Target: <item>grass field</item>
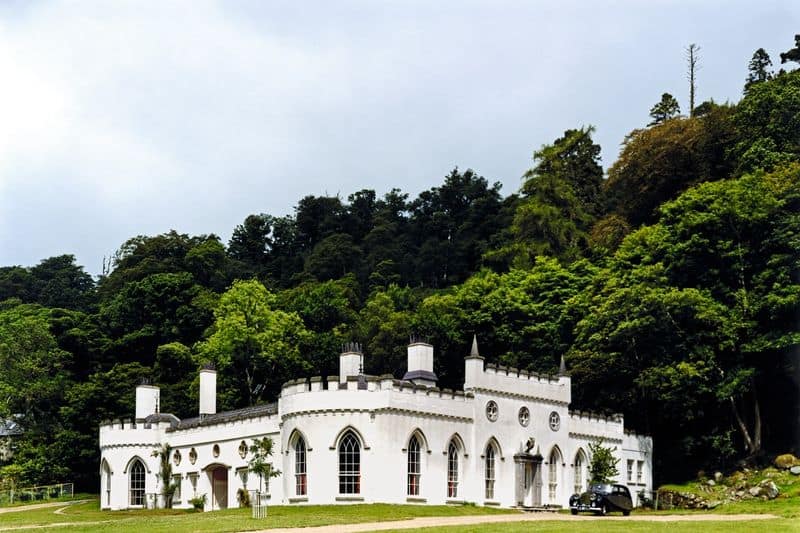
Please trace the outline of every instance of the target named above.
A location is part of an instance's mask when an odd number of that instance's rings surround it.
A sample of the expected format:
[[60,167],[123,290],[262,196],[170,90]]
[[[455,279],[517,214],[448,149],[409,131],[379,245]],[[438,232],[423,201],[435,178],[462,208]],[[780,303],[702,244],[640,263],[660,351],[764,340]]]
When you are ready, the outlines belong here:
[[251,519],[250,509],[231,509],[222,511],[199,513],[181,510],[156,510],[100,511],[97,499],[89,502],[73,505],[56,514],[52,508],[9,513],[0,515],[0,531],[9,528],[50,525],[46,531],[65,529],[74,531],[123,532],[134,531],[139,533],[152,532],[207,531],[222,532],[284,527],[297,527],[383,521],[402,520],[416,517],[449,516],[508,513],[508,511],[472,506],[420,506],[383,504],[335,506],[274,506],[269,508],[267,518],[262,520]]
[[[253,520],[248,509],[235,509],[206,513],[198,513],[181,510],[159,510],[101,511],[96,498],[88,502],[75,504],[55,512],[59,508],[49,508],[0,514],[0,531],[34,529],[43,528],[47,531],[158,532],[242,531],[284,527],[298,527],[401,520],[418,517],[481,515],[493,515],[517,512],[472,506],[420,506],[379,504],[339,506],[272,506],[265,520]],[[781,518],[765,521],[719,522],[647,522],[635,519],[637,515],[644,517],[653,513],[635,512],[631,517],[621,520],[608,519],[579,521],[542,520],[534,522],[491,524],[445,527],[403,531],[492,533],[496,532],[511,533],[535,531],[591,533],[604,532],[719,532],[730,533],[756,531],[783,532],[800,532],[800,511],[797,498],[788,498],[783,501],[761,502],[759,507],[737,505],[738,509],[727,509],[719,514],[738,512],[775,514]],[[683,511],[656,514],[687,514]]]

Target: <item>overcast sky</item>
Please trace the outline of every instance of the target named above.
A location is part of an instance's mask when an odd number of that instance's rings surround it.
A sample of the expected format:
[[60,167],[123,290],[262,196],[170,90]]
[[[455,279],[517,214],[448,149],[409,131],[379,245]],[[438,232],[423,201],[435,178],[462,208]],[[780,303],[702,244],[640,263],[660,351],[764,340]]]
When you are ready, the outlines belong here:
[[233,228],[250,213],[288,214],[303,195],[342,194],[373,187],[379,195],[396,186],[414,196],[440,183],[452,167],[472,168],[491,181],[502,181],[504,195],[517,191],[534,149],[557,138],[567,128],[595,124],[606,168],[614,160],[625,133],[648,122],[648,111],[664,91],[673,93],[687,109],[684,49],[691,42],[702,47],[697,100],[738,101],[752,51],[763,46],[779,64],[778,52],[792,48],[794,33],[800,33],[800,1],[730,1],[438,2],[162,1],[7,1],[0,2],[0,265],[33,265],[43,258],[70,252],[93,274],[125,239],[140,234],[153,235],[173,229],[189,234],[216,233],[226,242]]

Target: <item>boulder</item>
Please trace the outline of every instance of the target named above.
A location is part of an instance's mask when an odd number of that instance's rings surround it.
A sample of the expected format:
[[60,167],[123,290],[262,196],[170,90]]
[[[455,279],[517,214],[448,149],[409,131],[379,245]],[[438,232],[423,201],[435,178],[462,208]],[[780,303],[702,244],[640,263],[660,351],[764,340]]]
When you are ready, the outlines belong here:
[[751,496],[756,497],[760,495],[761,489],[760,487],[752,487],[747,491],[749,492]]
[[714,473],[714,481],[717,483],[721,482],[722,478],[723,480],[723,474],[720,472],[718,471]]
[[789,469],[790,473],[794,475],[800,475],[800,465],[796,466],[794,466]]
[[800,465],[800,460],[792,454],[783,454],[775,457],[774,463],[776,467],[784,470],[789,469],[794,466]]
[[761,494],[769,499],[774,499],[778,496],[780,492],[778,487],[773,481],[769,480],[765,480],[760,484]]
[[707,485],[712,487],[716,485],[716,483],[713,479],[709,479],[707,482]]

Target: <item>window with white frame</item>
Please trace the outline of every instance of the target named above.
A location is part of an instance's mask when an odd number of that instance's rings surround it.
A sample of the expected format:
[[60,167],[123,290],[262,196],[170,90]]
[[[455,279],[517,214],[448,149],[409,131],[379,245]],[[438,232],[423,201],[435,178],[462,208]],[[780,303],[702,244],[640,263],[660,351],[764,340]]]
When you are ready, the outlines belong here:
[[454,441],[451,441],[448,447],[447,460],[448,467],[447,474],[447,498],[456,498],[458,494],[459,472],[459,457],[458,448]]
[[637,470],[636,477],[637,483],[643,483],[643,479],[644,461],[637,461]]
[[584,480],[584,468],[585,460],[584,455],[582,450],[579,450],[575,457],[574,466],[574,493],[579,494],[583,492]]
[[627,460],[627,481],[632,483],[633,479],[634,460]]
[[242,484],[242,488],[246,490],[249,477],[249,470],[246,466],[241,468],[237,468],[236,471],[237,476],[240,480]]
[[417,435],[413,435],[409,441],[407,452],[407,469],[408,473],[407,482],[407,494],[410,496],[418,496],[420,492],[421,464],[420,445]]
[[360,445],[358,440],[352,431],[348,431],[343,437],[340,442],[338,450],[339,456],[339,494],[360,494]]
[[187,474],[187,477],[190,481],[191,487],[192,485],[192,490],[193,496],[197,496],[197,486],[199,475],[197,472],[191,472]]
[[180,474],[172,475],[172,481],[175,487],[173,494],[172,501],[173,504],[180,503],[182,498],[181,491],[182,477]]
[[295,494],[298,496],[305,496],[307,493],[307,469],[306,448],[306,444],[302,436],[298,436],[295,445],[294,450],[295,458],[294,462],[295,478]]
[[132,463],[129,470],[129,505],[134,506],[143,506],[145,503],[145,467],[139,459],[135,459]]
[[485,499],[490,500],[494,499],[495,473],[496,473],[495,464],[495,450],[493,444],[488,444],[485,455]]
[[553,504],[557,503],[557,496],[558,476],[559,472],[558,467],[561,462],[561,456],[559,450],[555,448],[551,452],[548,462],[549,498],[550,503]]

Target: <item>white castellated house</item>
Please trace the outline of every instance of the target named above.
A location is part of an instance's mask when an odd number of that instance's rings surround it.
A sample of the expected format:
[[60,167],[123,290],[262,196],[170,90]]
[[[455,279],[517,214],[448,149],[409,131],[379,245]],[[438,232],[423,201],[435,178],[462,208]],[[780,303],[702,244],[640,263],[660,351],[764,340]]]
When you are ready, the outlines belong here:
[[102,424],[99,433],[101,456],[101,505],[105,510],[160,505],[159,459],[152,452],[166,443],[172,447],[173,480],[179,487],[172,504],[176,507],[189,507],[191,497],[207,495],[206,511],[238,506],[237,491],[258,489],[260,480],[247,473],[253,438],[271,437],[275,443],[274,467],[283,472],[279,477],[264,481],[270,504],[302,505],[365,502],[440,504],[472,502],[478,505],[533,508],[549,506],[567,507],[569,495],[585,490],[588,482],[589,443],[602,439],[620,460],[618,482],[628,486],[632,495],[652,489],[652,439],[625,431],[622,415],[604,416],[570,410],[571,380],[562,365],[558,376],[544,376],[501,366],[485,365],[474,339],[471,352],[465,360],[464,391],[439,390],[433,369],[434,347],[422,341],[408,345],[408,371],[401,381],[390,375],[375,377],[362,374],[364,355],[359,345],[347,345],[340,357],[340,375],[326,380],[316,377],[286,382],[276,403],[216,413],[216,372],[210,368],[201,369],[198,417],[184,420],[159,412],[159,389],[151,385],[137,386],[135,419]]

